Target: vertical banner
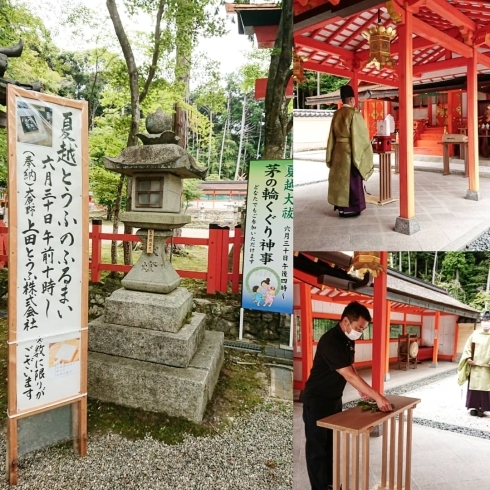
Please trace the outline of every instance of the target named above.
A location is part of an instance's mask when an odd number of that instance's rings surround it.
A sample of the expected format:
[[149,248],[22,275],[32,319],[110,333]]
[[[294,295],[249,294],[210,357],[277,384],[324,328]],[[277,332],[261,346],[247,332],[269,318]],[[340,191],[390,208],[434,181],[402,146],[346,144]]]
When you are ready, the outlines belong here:
[[293,160],[279,160],[275,161],[250,161],[247,200],[247,207],[243,261],[242,308],[281,313],[292,313],[293,308]]
[[10,420],[47,410],[56,406],[83,399],[86,404],[86,382],[88,307],[88,160],[87,146],[88,127],[86,102],[75,101],[28,91],[8,85],[9,197],[9,391],[8,408]]

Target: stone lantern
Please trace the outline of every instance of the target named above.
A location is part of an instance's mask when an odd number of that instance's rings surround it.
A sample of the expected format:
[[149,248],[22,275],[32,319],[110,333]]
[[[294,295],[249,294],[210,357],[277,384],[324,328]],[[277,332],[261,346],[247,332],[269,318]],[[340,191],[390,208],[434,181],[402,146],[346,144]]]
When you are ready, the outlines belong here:
[[203,179],[207,170],[198,167],[191,156],[177,144],[159,144],[147,146],[132,146],[126,149],[116,158],[104,157],[104,164],[107,169],[132,177],[131,210],[121,214],[121,222],[138,229],[137,234],[143,242],[143,253],[129,273],[121,282],[126,289],[156,293],[170,293],[180,284],[180,279],[172,265],[166,258],[165,245],[168,238],[172,236],[174,228],[180,228],[191,221],[191,217],[181,212],[182,190],[182,178]]
[[187,178],[203,178],[207,170],[197,167],[191,155],[176,144],[176,136],[169,128],[172,119],[159,111],[147,118],[147,135],[138,135],[145,145],[126,148],[116,158],[104,157],[104,164],[107,169],[130,176],[132,180],[131,210],[123,213],[120,220],[136,229],[143,242],[143,254],[122,282],[123,288],[116,290],[105,301],[104,315],[89,323],[89,351],[88,376],[89,396],[104,401],[185,418],[200,423],[217,382],[224,356],[224,336],[222,332],[205,330],[206,315],[193,312],[192,294],[185,287],[179,287],[180,278],[166,256],[165,245],[174,230],[190,222],[191,218],[181,212],[182,179]]
[[122,284],[126,289],[158,293],[169,293],[180,285],[180,278],[166,256],[165,247],[167,239],[173,235],[173,230],[183,226],[191,221],[191,216],[181,213],[181,203],[184,178],[204,178],[207,170],[197,166],[192,156],[175,143],[162,144],[161,140],[170,141],[175,137],[173,132],[167,129],[167,116],[158,110],[147,122],[148,135],[139,135],[146,145],[125,148],[119,156],[114,158],[104,157],[105,168],[132,177],[131,211],[123,212],[120,220],[127,225],[140,229],[136,233],[143,241],[143,253],[126,277],[122,280]]

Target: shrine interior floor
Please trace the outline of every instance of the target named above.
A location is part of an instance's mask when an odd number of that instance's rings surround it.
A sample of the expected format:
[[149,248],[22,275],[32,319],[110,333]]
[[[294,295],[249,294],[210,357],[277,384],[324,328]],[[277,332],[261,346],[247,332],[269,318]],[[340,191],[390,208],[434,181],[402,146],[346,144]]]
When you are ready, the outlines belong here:
[[[480,168],[480,201],[472,201],[465,198],[469,180],[463,176],[463,163],[459,160],[452,160],[450,164],[451,174],[443,177],[441,159],[429,157],[424,161],[415,161],[415,211],[421,230],[411,235],[405,235],[394,231],[396,219],[399,215],[399,200],[383,205],[367,204],[367,208],[358,218],[340,219],[327,200],[328,170],[324,162],[324,150],[295,154],[294,163],[295,186],[294,191],[294,249],[299,251],[346,250],[357,250],[361,249],[398,251],[421,250],[459,250],[490,228],[490,177],[490,160],[482,160]],[[379,195],[379,174],[376,168],[374,175],[366,182],[366,192],[374,196]],[[392,197],[399,199],[399,177],[392,172]]]
[[[413,433],[411,490],[433,490],[490,489],[490,467],[488,463],[490,456],[490,445],[488,439],[448,431],[417,424],[413,424]],[[483,418],[471,417],[466,410],[455,375],[443,381],[431,383],[419,390],[407,393],[406,396],[420,398],[422,402],[414,409],[414,417],[429,418],[443,423],[447,420],[454,424],[454,412],[459,411],[460,425],[486,431],[490,438],[490,416],[487,412]],[[304,431],[302,419],[302,403],[294,402],[294,490],[306,490],[310,488],[304,457]],[[449,371],[454,371],[458,364],[449,362],[439,362],[437,368],[431,368],[431,362],[424,362],[416,368],[405,371],[396,369],[396,364],[390,367],[390,380],[385,383],[385,389],[391,388]],[[370,489],[376,488],[380,481],[381,451],[381,437],[370,437]],[[342,401],[345,403],[359,398],[357,392],[348,384]],[[371,369],[358,371],[365,380],[371,382]]]

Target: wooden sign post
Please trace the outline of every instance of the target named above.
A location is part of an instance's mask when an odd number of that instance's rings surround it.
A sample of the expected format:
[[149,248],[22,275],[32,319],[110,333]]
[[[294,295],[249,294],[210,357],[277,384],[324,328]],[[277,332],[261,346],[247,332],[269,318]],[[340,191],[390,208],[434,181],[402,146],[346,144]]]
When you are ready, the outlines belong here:
[[86,455],[87,423],[87,338],[88,316],[88,134],[87,103],[32,92],[8,85],[9,214],[9,239],[8,428],[7,468],[9,484],[16,484],[18,479],[18,420],[67,405],[72,405],[75,447],[81,455]]

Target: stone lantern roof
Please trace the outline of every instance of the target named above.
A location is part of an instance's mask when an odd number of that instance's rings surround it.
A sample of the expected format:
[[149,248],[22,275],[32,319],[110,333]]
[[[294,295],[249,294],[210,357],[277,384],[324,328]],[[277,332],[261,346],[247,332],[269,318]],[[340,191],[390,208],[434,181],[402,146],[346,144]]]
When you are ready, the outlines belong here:
[[159,144],[155,145],[133,146],[124,149],[118,157],[104,157],[104,164],[105,168],[128,176],[132,176],[138,173],[153,173],[158,174],[167,173],[172,173],[177,175],[182,178],[195,178],[203,180],[207,173],[208,168],[203,168],[198,166],[192,156],[181,147],[176,144]]

